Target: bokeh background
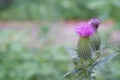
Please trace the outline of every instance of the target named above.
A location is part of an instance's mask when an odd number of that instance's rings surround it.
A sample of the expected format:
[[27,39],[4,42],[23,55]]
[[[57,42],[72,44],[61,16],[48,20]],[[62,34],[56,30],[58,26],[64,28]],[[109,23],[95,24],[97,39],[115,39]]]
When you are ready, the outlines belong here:
[[[77,43],[78,38],[74,31],[75,25],[81,21],[86,20],[88,20],[93,17],[97,17],[101,19],[102,23],[99,28],[99,31],[102,38],[102,45],[105,46],[110,46],[120,48],[120,0],[0,0],[0,80],[60,80],[61,77],[67,72],[72,69],[71,59],[69,55],[65,49],[64,46],[69,46],[67,47],[75,48]],[[119,55],[106,64],[108,71],[104,71],[103,69],[99,69],[96,74],[100,75],[97,80],[120,80],[120,55]],[[104,51],[104,55],[114,53],[114,50],[109,49]]]

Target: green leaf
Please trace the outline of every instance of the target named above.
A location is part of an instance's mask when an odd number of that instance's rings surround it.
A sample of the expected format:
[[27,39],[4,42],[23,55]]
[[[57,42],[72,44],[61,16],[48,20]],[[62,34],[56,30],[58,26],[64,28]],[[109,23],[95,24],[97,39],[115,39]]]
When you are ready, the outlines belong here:
[[64,75],[63,76],[61,79],[62,79],[66,77],[72,76],[79,73],[81,71],[79,70],[72,70],[68,72]]
[[105,63],[109,61],[118,55],[119,53],[115,54],[113,54],[109,55],[101,60],[97,61],[88,69],[89,73],[90,74],[91,74],[94,68],[97,67],[101,68],[106,71],[109,71],[104,67],[105,65]]
[[106,71],[109,71],[104,67],[105,65],[105,63],[111,60],[119,54],[117,53],[118,54],[112,53],[114,54],[109,55],[101,60],[95,65],[100,68],[101,68]]
[[74,49],[64,46],[64,48],[65,48],[67,52],[70,56],[72,59],[77,59],[78,57],[78,55],[76,54]]

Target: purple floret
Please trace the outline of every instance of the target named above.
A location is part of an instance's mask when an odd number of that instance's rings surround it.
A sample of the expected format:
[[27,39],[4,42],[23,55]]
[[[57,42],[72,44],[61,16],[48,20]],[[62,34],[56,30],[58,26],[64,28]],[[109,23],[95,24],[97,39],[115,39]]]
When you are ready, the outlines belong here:
[[95,32],[95,31],[92,25],[87,22],[83,22],[79,24],[78,24],[75,31],[80,37],[87,37],[92,36]]

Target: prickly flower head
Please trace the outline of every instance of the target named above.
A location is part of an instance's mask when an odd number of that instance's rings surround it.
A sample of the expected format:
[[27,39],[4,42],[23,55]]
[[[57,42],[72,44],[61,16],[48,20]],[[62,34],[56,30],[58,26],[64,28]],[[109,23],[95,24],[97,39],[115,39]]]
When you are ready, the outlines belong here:
[[96,18],[93,18],[87,23],[91,25],[96,29],[97,29],[101,22],[100,19],[99,19],[95,17]]
[[92,36],[95,32],[93,26],[87,22],[83,22],[79,24],[78,24],[75,31],[80,37],[87,37]]

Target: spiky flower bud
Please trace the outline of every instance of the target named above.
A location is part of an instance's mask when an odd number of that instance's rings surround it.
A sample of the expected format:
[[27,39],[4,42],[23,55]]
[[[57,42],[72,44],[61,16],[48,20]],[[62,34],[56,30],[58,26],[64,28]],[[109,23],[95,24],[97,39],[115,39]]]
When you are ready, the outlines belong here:
[[96,29],[98,29],[98,28],[101,22],[100,19],[99,19],[95,17],[96,18],[93,18],[87,23],[91,25]]
[[78,26],[77,24],[76,31],[77,35],[78,34],[80,38],[78,42],[77,49],[77,53],[80,59],[85,59],[83,60],[90,59],[92,56],[91,52],[92,54],[92,49],[89,37],[93,35],[95,33],[94,29],[91,24],[88,24],[88,22],[84,22],[80,23]]
[[99,50],[100,48],[101,42],[101,40],[100,36],[98,32],[98,28],[100,24],[101,21],[97,18],[92,18],[94,19],[91,19],[88,23],[93,26],[94,30],[95,30],[95,34],[90,37],[90,40],[93,51]]

